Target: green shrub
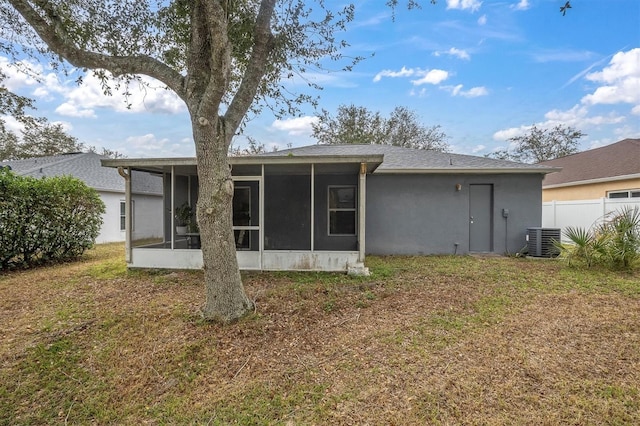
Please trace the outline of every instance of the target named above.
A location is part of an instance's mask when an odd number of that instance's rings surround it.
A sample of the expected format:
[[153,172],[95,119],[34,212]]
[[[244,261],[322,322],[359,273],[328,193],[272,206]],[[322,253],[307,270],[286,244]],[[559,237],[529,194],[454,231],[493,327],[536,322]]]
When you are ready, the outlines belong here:
[[562,256],[570,263],[575,261],[582,262],[587,266],[600,265],[615,270],[627,270],[637,268],[640,262],[640,211],[638,207],[632,208],[626,207],[621,210],[611,213],[606,217],[604,222],[590,229],[568,227],[564,233],[571,243],[561,245]]
[[104,204],[95,190],[86,186],[83,182],[70,176],[63,176],[39,179],[18,176],[6,169],[0,169],[0,269],[16,267],[30,267],[39,264],[70,259],[78,256],[93,245],[102,225],[102,215],[105,210]]

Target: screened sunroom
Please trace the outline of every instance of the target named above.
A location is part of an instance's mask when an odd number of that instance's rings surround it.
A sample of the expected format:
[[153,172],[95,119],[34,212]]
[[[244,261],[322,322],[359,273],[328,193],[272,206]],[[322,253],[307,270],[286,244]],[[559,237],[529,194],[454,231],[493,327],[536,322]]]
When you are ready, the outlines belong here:
[[[230,159],[234,184],[233,211],[233,227],[238,263],[242,270],[299,270],[344,271],[364,263],[366,178],[382,161],[382,155],[352,156],[300,157],[271,155],[262,156],[234,157]],[[163,177],[163,195],[162,238],[153,240],[132,240],[131,204],[127,201],[126,222],[126,258],[129,268],[146,268],[197,269],[203,266],[200,235],[196,226],[194,212],[188,220],[175,213],[180,212],[185,216],[194,211],[198,198],[198,178],[195,158],[165,158],[161,159],[115,159],[103,160],[103,166],[118,168],[125,179],[128,197],[134,170],[151,172]]]

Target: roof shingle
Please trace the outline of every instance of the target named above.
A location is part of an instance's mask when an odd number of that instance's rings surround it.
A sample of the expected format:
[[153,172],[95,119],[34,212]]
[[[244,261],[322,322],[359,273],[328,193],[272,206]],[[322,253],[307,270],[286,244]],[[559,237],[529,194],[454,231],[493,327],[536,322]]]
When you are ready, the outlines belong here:
[[558,185],[593,180],[640,174],[640,139],[625,139],[616,143],[598,148],[539,163],[540,165],[562,167],[562,171],[546,175],[542,186]]
[[548,172],[549,167],[544,165],[534,165],[483,157],[449,153],[431,150],[421,150],[388,145],[357,144],[349,145],[313,145],[289,149],[263,154],[267,156],[282,156],[297,155],[301,156],[364,155],[384,155],[384,162],[377,168],[376,172],[394,171],[443,170],[498,170],[511,171],[518,170],[525,171],[538,170],[542,173]]
[[[13,172],[21,176],[44,177],[71,175],[81,180],[88,186],[100,191],[119,192],[124,193],[125,182],[116,169],[102,167],[100,160],[108,157],[90,152],[88,153],[74,153],[44,157],[37,157],[20,160],[13,160],[0,162],[4,166],[10,166]],[[162,194],[162,179],[144,173],[136,172],[138,175],[132,181],[135,185],[135,193]]]

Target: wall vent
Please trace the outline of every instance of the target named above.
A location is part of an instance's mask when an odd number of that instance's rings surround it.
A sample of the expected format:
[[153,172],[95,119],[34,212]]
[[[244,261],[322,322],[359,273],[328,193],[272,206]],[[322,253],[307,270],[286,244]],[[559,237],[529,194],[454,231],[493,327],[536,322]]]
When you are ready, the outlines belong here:
[[550,228],[532,227],[527,229],[527,235],[528,255],[535,257],[545,257],[549,258],[558,256],[559,252],[557,248],[553,245],[556,241],[559,242],[561,238],[561,228]]

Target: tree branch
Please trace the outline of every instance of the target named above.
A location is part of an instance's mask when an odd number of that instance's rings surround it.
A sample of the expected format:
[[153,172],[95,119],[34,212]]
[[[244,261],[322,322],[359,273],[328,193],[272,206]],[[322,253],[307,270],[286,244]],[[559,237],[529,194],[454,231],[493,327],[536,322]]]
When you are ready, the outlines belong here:
[[235,131],[253,102],[262,79],[270,53],[274,47],[274,38],[271,32],[271,21],[274,11],[276,0],[262,0],[255,25],[254,34],[254,44],[248,66],[238,90],[225,114],[228,129]]
[[[207,82],[204,86],[198,115],[207,116],[210,108],[215,107],[215,113],[218,114],[218,108],[228,88],[231,62],[231,47],[228,36],[227,12],[218,1],[205,1],[199,2],[192,14],[193,33],[190,49],[192,63],[205,62],[205,66],[197,67],[205,74],[198,77]],[[189,69],[192,77],[195,70]]]
[[53,52],[59,55],[76,67],[109,70],[115,77],[130,74],[143,74],[163,82],[186,102],[186,92],[184,86],[184,77],[179,73],[158,60],[146,55],[115,56],[100,54],[84,50],[76,46],[66,33],[63,27],[63,23],[55,10],[48,1],[38,0],[34,3],[42,10],[47,20],[26,0],[9,0],[9,2],[36,32]]

